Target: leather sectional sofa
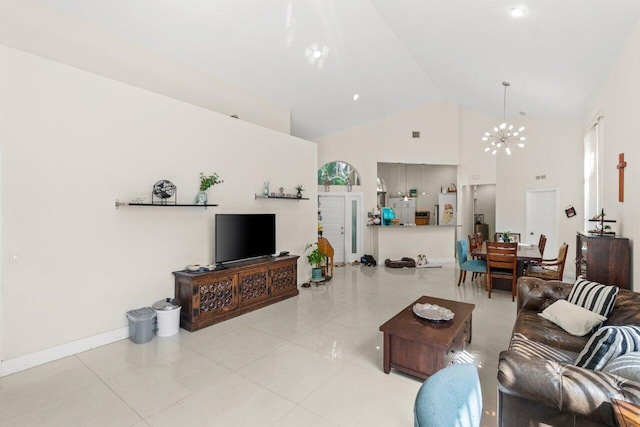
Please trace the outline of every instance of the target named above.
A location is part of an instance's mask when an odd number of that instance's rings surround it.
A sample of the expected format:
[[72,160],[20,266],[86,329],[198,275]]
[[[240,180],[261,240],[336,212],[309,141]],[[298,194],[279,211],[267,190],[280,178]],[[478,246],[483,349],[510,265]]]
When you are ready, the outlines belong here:
[[[573,284],[527,277],[518,279],[517,317],[509,349],[500,354],[498,372],[498,386],[499,392],[498,415],[499,425],[504,427],[519,426],[617,426],[610,399],[614,398],[628,401],[640,406],[640,382],[599,371],[590,370],[574,366],[574,361],[589,339],[591,334],[582,337],[572,336],[556,325],[537,314],[559,299],[567,299]],[[603,326],[640,325],[640,294],[620,288],[613,311],[609,315]]]

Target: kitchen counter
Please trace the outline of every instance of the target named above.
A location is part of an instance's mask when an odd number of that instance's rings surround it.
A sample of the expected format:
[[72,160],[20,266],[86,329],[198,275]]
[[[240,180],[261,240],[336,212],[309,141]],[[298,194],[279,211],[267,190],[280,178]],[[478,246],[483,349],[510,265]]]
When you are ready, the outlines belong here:
[[429,261],[440,262],[455,262],[455,244],[456,226],[434,226],[430,225],[412,226],[369,226],[373,248],[373,254],[379,264],[383,264],[385,259],[398,259],[405,257],[416,259],[418,254],[424,254]]

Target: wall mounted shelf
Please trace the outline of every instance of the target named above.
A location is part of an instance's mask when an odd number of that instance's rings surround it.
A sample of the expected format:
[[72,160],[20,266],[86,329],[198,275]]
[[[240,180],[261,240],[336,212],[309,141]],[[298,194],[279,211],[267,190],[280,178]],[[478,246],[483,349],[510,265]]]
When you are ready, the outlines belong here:
[[217,204],[208,204],[204,205],[200,204],[160,204],[140,203],[122,202],[117,199],[116,198],[115,203],[116,210],[120,207],[132,206],[136,206],[165,207],[198,207],[202,208],[207,209],[207,207],[217,207]]
[[269,199],[288,200],[296,201],[303,200],[309,200],[309,198],[296,198],[290,197],[270,196],[266,196],[255,194],[255,199]]

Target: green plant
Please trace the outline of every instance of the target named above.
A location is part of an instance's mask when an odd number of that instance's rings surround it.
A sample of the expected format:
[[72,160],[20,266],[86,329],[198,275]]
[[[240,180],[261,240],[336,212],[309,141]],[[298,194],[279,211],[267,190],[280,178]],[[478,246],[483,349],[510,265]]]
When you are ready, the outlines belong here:
[[220,179],[217,173],[213,173],[212,175],[208,176],[206,176],[202,173],[200,173],[200,191],[205,191],[211,187],[217,184],[219,184],[225,182],[221,179]]
[[317,267],[315,268],[320,268],[326,256],[319,248],[317,242],[312,243],[308,243],[305,248],[305,252],[310,251],[307,255],[307,259],[310,265]]
[[297,192],[300,192],[305,191],[303,187],[303,185],[296,185],[295,188]]

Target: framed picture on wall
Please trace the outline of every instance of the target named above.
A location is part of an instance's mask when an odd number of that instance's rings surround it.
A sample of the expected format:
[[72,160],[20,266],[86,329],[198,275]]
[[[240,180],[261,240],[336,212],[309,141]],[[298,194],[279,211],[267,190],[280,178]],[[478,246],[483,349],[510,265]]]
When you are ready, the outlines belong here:
[[567,218],[572,218],[570,217],[576,216],[576,212],[573,206],[570,206],[566,208],[565,211]]

